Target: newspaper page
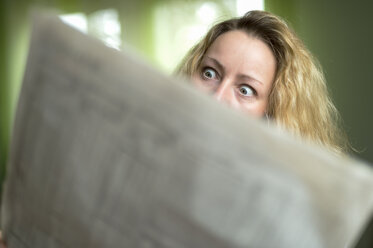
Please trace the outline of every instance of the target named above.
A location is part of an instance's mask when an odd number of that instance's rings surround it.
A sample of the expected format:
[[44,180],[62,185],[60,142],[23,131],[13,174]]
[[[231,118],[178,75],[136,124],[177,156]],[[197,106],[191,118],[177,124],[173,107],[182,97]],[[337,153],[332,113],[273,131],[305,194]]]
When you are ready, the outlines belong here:
[[122,247],[163,247],[168,248],[205,247],[307,248],[330,247],[352,247],[366,224],[373,207],[373,175],[368,166],[348,158],[338,157],[321,148],[301,142],[260,120],[255,120],[219,104],[210,97],[198,92],[189,85],[161,74],[135,57],[106,47],[98,41],[66,26],[55,17],[48,14],[42,14],[35,19],[26,71],[16,117],[2,209],[2,222],[3,234],[9,248]]

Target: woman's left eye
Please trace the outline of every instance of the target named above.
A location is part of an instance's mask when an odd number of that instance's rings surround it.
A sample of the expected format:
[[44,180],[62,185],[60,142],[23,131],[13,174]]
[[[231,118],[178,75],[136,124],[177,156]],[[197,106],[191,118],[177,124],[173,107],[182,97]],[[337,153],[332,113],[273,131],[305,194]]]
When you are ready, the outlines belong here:
[[241,85],[239,88],[239,93],[244,96],[254,96],[256,94],[255,90],[250,87],[251,86],[245,85]]

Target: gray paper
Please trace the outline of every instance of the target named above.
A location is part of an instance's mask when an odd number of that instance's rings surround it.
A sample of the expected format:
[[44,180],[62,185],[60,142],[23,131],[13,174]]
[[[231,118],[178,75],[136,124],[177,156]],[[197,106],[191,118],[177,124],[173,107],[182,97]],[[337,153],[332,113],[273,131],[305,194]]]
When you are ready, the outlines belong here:
[[57,18],[43,15],[35,18],[29,57],[13,133],[10,160],[3,199],[2,218],[3,232],[9,248],[39,247],[57,248],[74,247],[164,247],[175,248],[194,247],[226,247],[285,248],[352,247],[372,211],[373,203],[373,173],[367,166],[350,158],[337,156],[320,147],[300,141],[267,123],[243,115],[219,104],[209,97],[197,92],[188,84],[162,75],[133,56],[106,47],[99,42],[62,24]]

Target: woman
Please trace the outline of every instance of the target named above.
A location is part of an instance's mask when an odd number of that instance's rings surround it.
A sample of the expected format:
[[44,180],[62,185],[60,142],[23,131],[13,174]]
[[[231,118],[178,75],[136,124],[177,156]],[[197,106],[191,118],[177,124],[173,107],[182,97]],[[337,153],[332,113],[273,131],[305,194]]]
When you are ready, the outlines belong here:
[[240,18],[235,18],[221,22],[212,27],[203,39],[191,49],[177,69],[177,74],[187,76],[198,89],[213,94],[220,101],[251,115],[267,117],[279,125],[292,133],[327,147],[338,153],[342,153],[348,150],[348,143],[345,135],[339,127],[339,115],[329,96],[323,74],[319,65],[301,41],[282,19],[270,13],[263,11],[250,11]]

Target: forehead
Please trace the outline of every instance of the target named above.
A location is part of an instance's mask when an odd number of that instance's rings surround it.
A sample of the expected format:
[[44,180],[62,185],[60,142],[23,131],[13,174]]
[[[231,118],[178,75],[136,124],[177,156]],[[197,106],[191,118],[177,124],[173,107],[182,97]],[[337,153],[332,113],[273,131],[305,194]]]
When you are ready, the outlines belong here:
[[222,63],[226,63],[225,67],[226,66],[237,67],[237,66],[242,67],[243,70],[250,69],[245,67],[269,68],[276,66],[275,58],[272,51],[269,46],[260,39],[252,35],[248,34],[243,31],[237,30],[233,30],[225,33],[217,37],[217,39],[213,42],[209,48],[206,53],[207,56],[212,56],[218,60]]

